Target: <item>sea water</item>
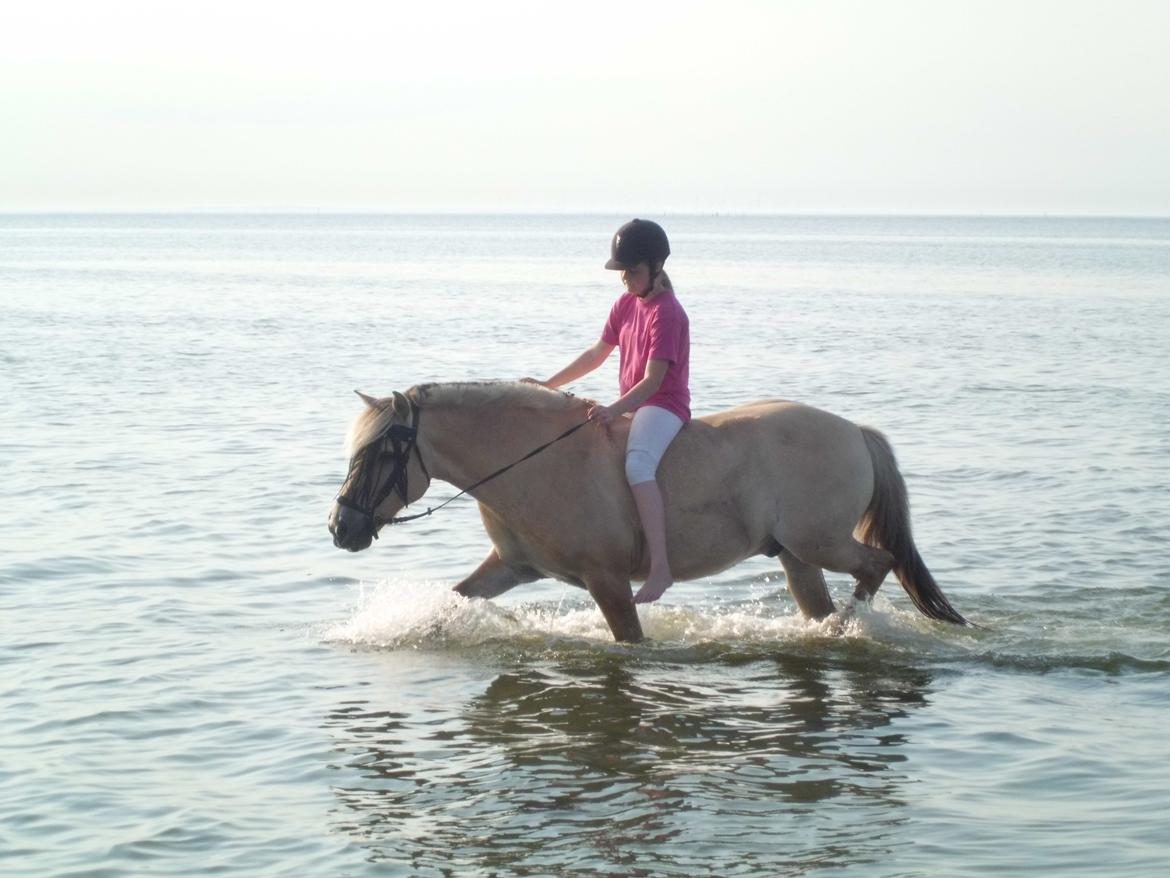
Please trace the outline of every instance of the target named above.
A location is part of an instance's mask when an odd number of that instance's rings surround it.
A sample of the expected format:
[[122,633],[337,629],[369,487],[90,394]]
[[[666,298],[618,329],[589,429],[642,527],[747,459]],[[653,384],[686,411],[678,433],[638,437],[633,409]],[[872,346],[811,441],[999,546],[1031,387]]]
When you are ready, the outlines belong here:
[[[892,578],[871,607],[843,626],[801,620],[774,559],[759,558],[699,582],[679,583],[641,615],[649,642],[618,646],[583,592],[549,580],[521,587],[492,602],[465,602],[449,590],[489,549],[474,502],[462,500],[351,555],[332,548],[325,516],[346,470],[341,441],[361,406],[352,389],[382,396],[426,381],[547,377],[597,338],[618,285],[602,267],[617,216],[67,215],[0,215],[0,875],[237,875],[258,876],[475,875],[1162,876],[1170,866],[1170,367],[1170,220],[661,216],[675,250],[668,269],[691,320],[694,412],[700,415],[759,398],[797,398],[885,431],[909,484],[917,545],[953,605],[984,628],[962,630],[921,618]],[[613,362],[572,389],[605,402],[617,395]],[[845,576],[828,575],[838,601],[852,590]],[[436,483],[426,504],[456,493]]]

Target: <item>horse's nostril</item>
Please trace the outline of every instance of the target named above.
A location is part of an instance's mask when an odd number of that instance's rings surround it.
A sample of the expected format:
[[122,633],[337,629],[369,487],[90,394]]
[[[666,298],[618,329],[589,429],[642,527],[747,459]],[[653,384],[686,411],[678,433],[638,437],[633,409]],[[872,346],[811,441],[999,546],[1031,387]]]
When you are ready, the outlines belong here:
[[335,507],[330,513],[328,520],[328,527],[330,532],[334,538],[334,544],[339,546],[346,533],[346,528],[338,509]]
[[367,547],[376,531],[372,518],[366,513],[346,507],[339,506],[332,512],[329,523],[329,529],[333,537],[333,542],[336,547],[355,551]]

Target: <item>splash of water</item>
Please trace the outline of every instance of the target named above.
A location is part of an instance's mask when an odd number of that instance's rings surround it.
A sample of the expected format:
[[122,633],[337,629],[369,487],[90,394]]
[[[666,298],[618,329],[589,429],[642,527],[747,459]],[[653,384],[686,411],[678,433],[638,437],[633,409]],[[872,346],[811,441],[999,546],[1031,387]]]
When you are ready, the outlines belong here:
[[[559,649],[578,647],[594,650],[614,648],[613,638],[599,610],[586,595],[511,604],[465,598],[453,592],[448,583],[386,580],[362,584],[356,605],[348,618],[325,627],[324,641],[374,649],[437,649],[474,647],[503,641]],[[803,619],[790,604],[773,598],[758,598],[687,605],[662,603],[638,608],[647,642],[635,648],[659,656],[695,657],[713,653],[768,651],[777,648],[814,648],[828,643],[845,644],[878,643],[897,650],[924,650],[937,653],[946,641],[937,626],[880,598],[873,604],[817,622]]]

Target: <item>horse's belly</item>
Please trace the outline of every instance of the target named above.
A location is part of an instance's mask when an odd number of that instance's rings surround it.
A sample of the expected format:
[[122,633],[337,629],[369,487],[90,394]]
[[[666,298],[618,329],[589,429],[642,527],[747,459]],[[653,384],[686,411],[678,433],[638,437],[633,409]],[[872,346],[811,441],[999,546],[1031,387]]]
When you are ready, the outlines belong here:
[[681,579],[693,579],[715,574],[760,553],[770,540],[765,521],[752,522],[746,521],[741,510],[729,501],[716,509],[693,510],[675,508],[672,514],[668,513],[668,553],[674,575]]

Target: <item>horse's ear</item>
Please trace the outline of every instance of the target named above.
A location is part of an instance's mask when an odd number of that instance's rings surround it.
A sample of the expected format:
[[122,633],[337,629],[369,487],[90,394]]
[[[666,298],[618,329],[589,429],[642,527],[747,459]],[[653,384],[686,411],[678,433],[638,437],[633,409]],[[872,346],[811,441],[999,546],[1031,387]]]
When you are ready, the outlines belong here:
[[361,392],[362,391],[355,390],[355,392],[370,409],[379,409],[378,400]]
[[396,390],[393,394],[393,409],[396,414],[405,419],[409,417],[411,413],[411,406],[409,401],[406,396]]

